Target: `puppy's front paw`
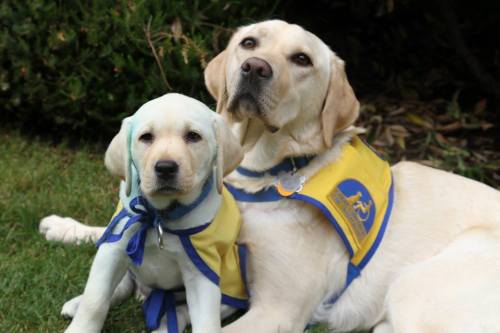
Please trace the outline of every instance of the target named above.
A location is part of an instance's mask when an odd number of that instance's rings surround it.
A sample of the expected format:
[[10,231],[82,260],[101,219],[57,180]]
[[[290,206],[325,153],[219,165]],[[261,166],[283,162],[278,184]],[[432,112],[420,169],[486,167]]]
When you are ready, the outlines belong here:
[[84,241],[88,241],[90,238],[88,227],[71,218],[65,218],[55,215],[51,215],[42,219],[39,225],[39,230],[41,234],[45,235],[45,238],[50,241],[56,241],[66,243],[76,243],[78,244]]
[[70,319],[74,317],[78,308],[81,299],[81,295],[80,295],[68,301],[64,304],[61,312],[61,316],[66,319]]

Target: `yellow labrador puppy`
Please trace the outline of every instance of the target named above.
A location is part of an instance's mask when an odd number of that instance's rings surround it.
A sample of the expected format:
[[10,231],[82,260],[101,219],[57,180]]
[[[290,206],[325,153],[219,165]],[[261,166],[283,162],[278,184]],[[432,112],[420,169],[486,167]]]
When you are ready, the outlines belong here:
[[[123,120],[120,131],[107,149],[106,158],[108,167],[125,176],[120,188],[120,211],[116,213],[100,241],[83,295],[68,302],[63,308],[63,315],[74,318],[65,332],[101,332],[110,304],[118,303],[133,291],[132,280],[148,297],[143,307],[148,328],[157,332],[183,332],[188,321],[192,323],[192,332],[221,332],[221,307],[223,317],[235,311],[229,307],[247,307],[243,273],[238,266],[242,259],[237,256],[241,249],[235,243],[239,230],[240,220],[236,204],[222,184],[222,177],[237,166],[242,157],[239,145],[224,120],[199,101],[180,94],[167,94],[146,103],[133,115]],[[176,306],[176,296],[179,292],[188,305],[189,316],[185,306]],[[185,293],[178,290],[183,285]]]
[[[381,237],[364,255],[370,259],[362,269],[353,274],[353,254],[342,227],[336,228],[326,213],[313,204],[298,200],[276,200],[276,188],[283,196],[300,194],[326,169],[344,159],[353,146],[366,147],[357,137],[360,131],[352,126],[358,116],[359,104],[347,80],[343,62],[320,39],[296,25],[274,20],[242,27],[233,36],[226,50],[210,62],[205,73],[207,87],[217,101],[217,110],[230,121],[245,150],[242,166],[225,179],[239,199],[244,222],[240,238],[250,247],[251,308],[242,318],[222,329],[226,333],[251,333],[302,332],[309,322],[324,322],[336,333],[371,328],[377,333],[404,332],[500,332],[500,318],[496,312],[500,305],[500,193],[490,187],[459,176],[408,162],[399,163],[390,169],[391,187],[384,222],[377,232]],[[50,239],[74,242],[84,239],[96,239],[103,230],[83,225],[73,220],[52,216],[41,221],[40,230]],[[363,200],[365,192],[360,189],[346,199],[360,217],[375,208],[371,200]],[[336,174],[362,167],[369,171],[372,163],[356,163],[346,168],[332,168],[332,181],[323,181],[324,187],[332,186]],[[374,166],[383,163],[371,156]]]

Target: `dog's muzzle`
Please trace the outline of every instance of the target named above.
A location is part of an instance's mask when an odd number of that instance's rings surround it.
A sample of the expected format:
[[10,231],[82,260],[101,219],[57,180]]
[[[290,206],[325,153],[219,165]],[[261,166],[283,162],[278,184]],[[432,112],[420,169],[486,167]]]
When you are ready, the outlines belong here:
[[154,169],[157,180],[157,185],[156,192],[174,192],[178,191],[176,184],[179,171],[179,166],[177,162],[172,160],[160,160],[154,165]]
[[241,113],[245,113],[248,116],[261,116],[263,112],[263,107],[260,101],[263,88],[270,82],[273,76],[273,71],[271,65],[266,61],[260,58],[252,57],[243,62],[240,68],[240,77],[237,89],[228,107],[229,112],[241,117]]
[[268,62],[260,58],[255,57],[251,57],[244,62],[241,66],[241,71],[240,73],[243,79],[255,83],[269,80],[272,78],[273,74],[272,68]]

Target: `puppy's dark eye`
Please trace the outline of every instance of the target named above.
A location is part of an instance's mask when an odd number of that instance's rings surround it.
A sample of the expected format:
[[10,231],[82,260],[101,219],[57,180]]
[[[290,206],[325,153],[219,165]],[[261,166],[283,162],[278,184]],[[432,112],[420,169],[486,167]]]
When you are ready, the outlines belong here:
[[142,134],[139,138],[140,141],[146,143],[150,143],[154,140],[154,136],[150,133],[147,132],[147,133]]
[[257,41],[255,38],[251,37],[246,37],[248,38],[244,38],[240,43],[241,46],[245,49],[250,49],[248,50],[254,49],[257,45]]
[[293,54],[290,59],[291,59],[292,62],[298,65],[303,67],[312,66],[312,62],[309,56],[304,53],[300,52],[299,53]]
[[185,135],[185,141],[191,143],[195,143],[201,141],[202,139],[201,135],[196,132],[192,131],[188,131]]

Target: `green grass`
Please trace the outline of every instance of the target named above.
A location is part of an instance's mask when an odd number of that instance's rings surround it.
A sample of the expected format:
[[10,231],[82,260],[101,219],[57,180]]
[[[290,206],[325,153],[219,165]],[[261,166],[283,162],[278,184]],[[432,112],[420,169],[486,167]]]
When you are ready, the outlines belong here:
[[[93,245],[66,245],[48,242],[38,233],[38,223],[45,215],[54,214],[73,217],[88,224],[104,225],[112,214],[117,196],[117,180],[110,176],[103,166],[103,154],[82,146],[76,151],[63,146],[55,147],[46,142],[34,139],[28,139],[16,133],[0,131],[0,169],[1,173],[0,196],[0,333],[41,332],[62,332],[69,322],[61,318],[59,313],[65,301],[80,294],[83,290],[95,250]],[[145,332],[139,301],[131,299],[125,303],[112,309],[106,321],[104,332]],[[327,332],[316,327],[314,333]]]
[[[47,242],[38,232],[38,223],[42,217],[55,213],[65,216],[71,216],[90,224],[106,224],[113,211],[113,206],[116,200],[116,180],[109,176],[102,162],[102,154],[94,153],[85,148],[76,151],[63,147],[51,147],[48,143],[23,138],[16,134],[0,133],[0,168],[2,180],[0,186],[0,333],[29,332],[61,332],[69,323],[58,315],[65,300],[82,293],[95,250],[94,245],[71,246]],[[132,299],[119,307],[112,309],[106,323],[105,332],[139,332],[144,329],[139,303]]]

